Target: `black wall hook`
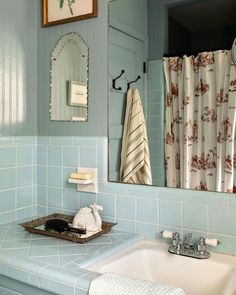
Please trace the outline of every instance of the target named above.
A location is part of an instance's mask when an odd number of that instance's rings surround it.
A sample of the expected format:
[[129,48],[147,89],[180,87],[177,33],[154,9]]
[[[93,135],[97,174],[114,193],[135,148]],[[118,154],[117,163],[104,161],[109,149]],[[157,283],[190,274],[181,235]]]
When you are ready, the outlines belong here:
[[125,70],[121,70],[121,74],[112,80],[112,85],[113,89],[120,91],[123,89],[120,87],[116,87],[116,80],[120,78],[125,72]]
[[130,88],[130,86],[131,84],[137,82],[140,78],[141,80],[141,76],[139,76],[136,78],[137,79],[128,83],[127,84],[127,90],[131,89]]

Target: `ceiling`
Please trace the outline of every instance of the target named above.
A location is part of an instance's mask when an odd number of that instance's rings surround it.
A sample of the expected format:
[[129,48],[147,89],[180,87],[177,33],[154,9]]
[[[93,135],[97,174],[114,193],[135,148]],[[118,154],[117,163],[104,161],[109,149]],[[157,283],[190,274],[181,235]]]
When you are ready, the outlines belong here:
[[169,15],[172,17],[190,31],[199,31],[205,29],[211,29],[225,26],[236,25],[236,0],[201,0],[196,3],[190,3],[186,5],[180,5],[169,9]]

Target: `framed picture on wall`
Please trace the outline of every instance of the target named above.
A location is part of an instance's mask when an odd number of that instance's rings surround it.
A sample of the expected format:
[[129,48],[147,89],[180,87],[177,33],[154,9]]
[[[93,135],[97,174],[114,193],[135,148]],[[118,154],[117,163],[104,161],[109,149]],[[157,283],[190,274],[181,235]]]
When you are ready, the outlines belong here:
[[97,0],[42,0],[42,10],[43,26],[45,27],[57,25],[75,21],[82,20],[90,18],[97,17]]

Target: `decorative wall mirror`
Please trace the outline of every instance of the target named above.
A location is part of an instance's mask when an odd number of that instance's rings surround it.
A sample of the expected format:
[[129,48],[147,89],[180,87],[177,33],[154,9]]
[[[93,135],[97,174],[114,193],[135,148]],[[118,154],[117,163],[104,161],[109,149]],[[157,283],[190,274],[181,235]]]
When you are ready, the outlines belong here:
[[51,97],[50,110],[51,120],[60,121],[88,121],[88,69],[89,51],[87,46],[82,39],[77,33],[68,33],[59,39],[59,40],[51,55]]
[[[236,30],[236,2],[232,0],[223,1],[219,0],[109,0],[109,38],[108,42],[109,86],[108,92],[109,118],[109,181],[124,182],[120,172],[121,162],[122,136],[124,132],[125,113],[127,97],[127,83],[141,76],[131,87],[138,89],[140,94],[148,137],[152,178],[152,184],[161,187],[175,187],[223,192],[236,192],[236,144],[235,140],[236,108],[236,70],[231,58],[232,46]],[[193,101],[187,91],[188,87],[183,88],[178,85],[178,81],[182,75],[181,70],[188,62],[196,67],[191,70],[198,79],[193,83],[192,94]],[[217,78],[216,86],[211,86],[210,81],[214,73],[218,78],[224,74],[219,71],[223,58],[228,70],[221,80]],[[194,113],[192,118],[185,117],[185,113]],[[206,70],[204,78],[198,74]],[[168,113],[168,102],[173,109]],[[216,87],[216,93],[212,94],[211,89]],[[201,103],[200,109],[194,107]],[[183,130],[178,129],[183,123]],[[135,183],[145,184],[137,180]],[[186,81],[191,78],[186,75]],[[170,149],[175,145],[176,150]],[[188,168],[182,167],[187,163]]]

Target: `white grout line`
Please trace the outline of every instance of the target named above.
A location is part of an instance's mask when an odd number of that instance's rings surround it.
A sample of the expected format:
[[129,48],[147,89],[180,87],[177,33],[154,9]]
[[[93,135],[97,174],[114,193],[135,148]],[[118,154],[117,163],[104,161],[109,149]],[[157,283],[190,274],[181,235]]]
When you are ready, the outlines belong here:
[[50,265],[51,264],[48,264],[46,265],[41,268],[40,269],[37,274],[38,276],[38,288],[41,288],[40,277],[42,271]]

